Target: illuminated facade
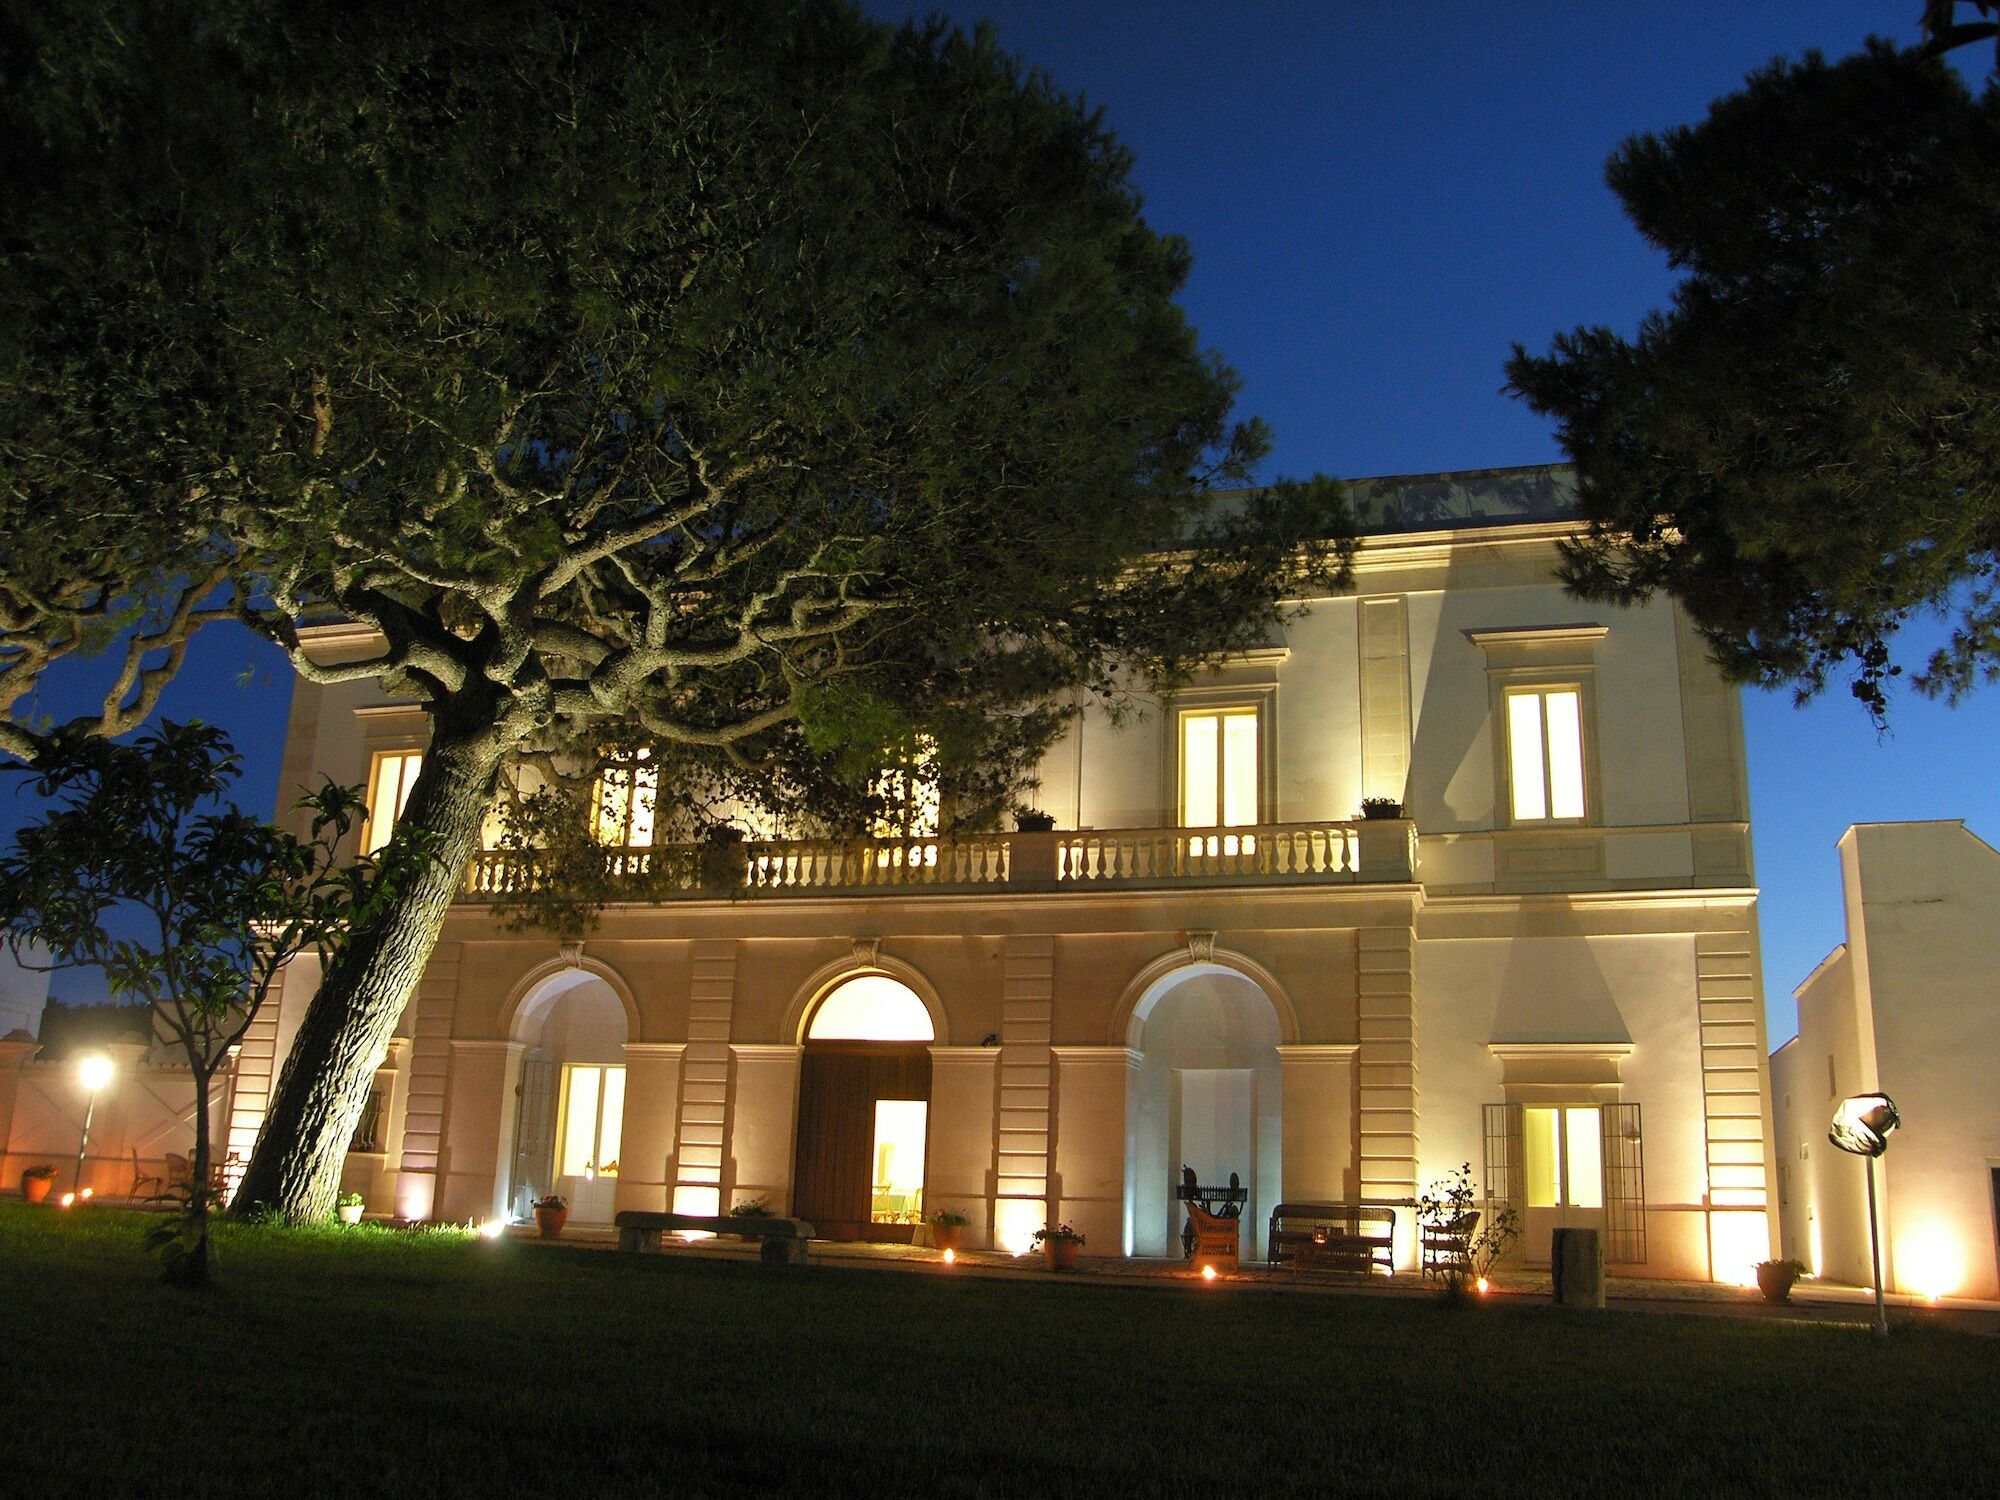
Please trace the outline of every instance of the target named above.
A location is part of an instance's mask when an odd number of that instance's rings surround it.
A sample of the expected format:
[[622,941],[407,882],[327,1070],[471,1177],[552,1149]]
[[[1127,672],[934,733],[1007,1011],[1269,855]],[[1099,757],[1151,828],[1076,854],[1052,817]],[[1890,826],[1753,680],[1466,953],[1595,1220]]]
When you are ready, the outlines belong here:
[[[524,874],[521,855],[482,855],[378,1074],[373,1112],[346,1171],[373,1211],[466,1220],[562,1190],[585,1222],[630,1206],[710,1212],[756,1198],[842,1236],[907,1239],[938,1209],[969,1217],[968,1243],[1017,1248],[1044,1222],[1073,1222],[1094,1254],[1167,1255],[1177,1247],[1180,1168],[1249,1188],[1243,1258],[1262,1257],[1262,1223],[1283,1199],[1399,1204],[1399,1262],[1415,1263],[1411,1200],[1460,1162],[1527,1222],[1526,1260],[1546,1263],[1552,1227],[1600,1225],[1616,1270],[1735,1280],[1768,1251],[1769,1105],[1739,707],[1673,604],[1617,611],[1570,600],[1551,578],[1557,540],[1574,532],[1567,471],[1539,468],[1371,481],[1354,487],[1365,528],[1352,592],[1324,600],[1138,721],[1116,727],[1087,703],[1041,766],[1038,800],[1056,831],[845,841],[748,840],[725,872],[691,859],[685,888],[659,901],[613,905],[584,945],[502,930],[488,900]],[[424,716],[365,685],[299,683],[282,781],[370,781],[370,841],[379,839],[422,740]],[[248,1151],[264,1093],[316,975],[302,962],[240,1058],[228,1146]],[[607,798],[618,839],[647,842],[646,772],[634,770]],[[366,654],[365,632],[340,626],[308,633],[326,659]]]
[[2000,1054],[2000,853],[1954,821],[1853,825],[1839,842],[1847,938],[1798,986],[1799,1033],[1771,1056],[1784,1253],[1835,1279],[1864,1285],[1871,1279],[1863,1160],[1829,1145],[1827,1131],[1837,1101],[1878,1089],[1896,1100],[1902,1120],[1876,1170],[1886,1287],[1922,1296],[2000,1297],[2000,1092],[1994,1082]]

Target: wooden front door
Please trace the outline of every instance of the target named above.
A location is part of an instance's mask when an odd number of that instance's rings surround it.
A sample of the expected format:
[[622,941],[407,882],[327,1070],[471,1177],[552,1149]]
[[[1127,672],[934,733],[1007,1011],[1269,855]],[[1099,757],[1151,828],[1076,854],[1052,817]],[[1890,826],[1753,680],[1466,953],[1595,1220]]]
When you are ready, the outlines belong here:
[[845,1041],[808,1041],[802,1057],[794,1179],[794,1215],[809,1221],[823,1238],[910,1242],[916,1224],[871,1222],[877,1104],[881,1100],[928,1101],[931,1068],[928,1044]]

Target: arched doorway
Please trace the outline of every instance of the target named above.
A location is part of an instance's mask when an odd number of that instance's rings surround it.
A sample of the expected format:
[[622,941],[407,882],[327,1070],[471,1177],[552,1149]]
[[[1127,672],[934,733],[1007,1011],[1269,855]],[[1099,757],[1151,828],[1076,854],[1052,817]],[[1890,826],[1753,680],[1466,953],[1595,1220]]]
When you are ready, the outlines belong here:
[[534,1199],[552,1191],[569,1200],[571,1219],[581,1223],[612,1222],[624,1115],[628,1016],[619,996],[603,978],[582,969],[567,969],[540,983],[517,1010],[511,1035],[525,1046],[516,1096],[515,1131],[507,1205],[510,1212],[523,1217]]
[[1173,1191],[1185,1164],[1203,1184],[1226,1184],[1233,1172],[1248,1190],[1238,1254],[1247,1259],[1262,1257],[1264,1237],[1258,1227],[1282,1198],[1282,1074],[1277,1048],[1282,1038],[1278,1011],[1258,984],[1237,970],[1203,962],[1175,969],[1157,980],[1140,999],[1131,1022],[1130,1043],[1141,1055],[1127,1103],[1128,1155],[1126,1193],[1129,1252],[1140,1256],[1179,1256],[1183,1211]]
[[922,1000],[908,986],[884,974],[861,974],[837,984],[814,1008],[806,1025],[801,1064],[793,1211],[826,1238],[909,1242],[922,1219],[934,1024]]

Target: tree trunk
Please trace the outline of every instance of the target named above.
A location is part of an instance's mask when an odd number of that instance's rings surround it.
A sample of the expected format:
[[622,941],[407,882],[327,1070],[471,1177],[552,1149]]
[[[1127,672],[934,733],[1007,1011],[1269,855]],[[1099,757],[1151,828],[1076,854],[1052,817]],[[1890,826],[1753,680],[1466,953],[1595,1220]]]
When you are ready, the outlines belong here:
[[448,709],[434,716],[434,736],[398,824],[398,835],[422,829],[436,837],[431,858],[412,874],[375,922],[353,934],[329,967],[293,1042],[233,1204],[238,1212],[275,1211],[293,1222],[321,1221],[333,1214],[346,1148],[365,1105],[372,1078],[436,943],[446,913],[458,894],[466,865],[478,846],[482,821],[495,789],[503,741],[489,703],[487,715],[459,711],[454,717],[475,720],[454,733]]
[[210,1099],[212,1075],[207,1064],[198,1062],[193,1070],[196,1109],[194,1153],[184,1242],[181,1254],[167,1261],[167,1279],[177,1284],[204,1288],[210,1284],[209,1262],[210,1178],[213,1151],[210,1132]]

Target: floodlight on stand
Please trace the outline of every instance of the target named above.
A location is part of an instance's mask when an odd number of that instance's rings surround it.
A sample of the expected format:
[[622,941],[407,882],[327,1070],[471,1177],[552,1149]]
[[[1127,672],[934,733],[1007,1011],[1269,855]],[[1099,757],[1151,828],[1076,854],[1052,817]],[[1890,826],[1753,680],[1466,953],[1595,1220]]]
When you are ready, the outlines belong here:
[[1901,1122],[1895,1103],[1886,1095],[1878,1092],[1851,1096],[1837,1105],[1828,1133],[1830,1142],[1840,1149],[1865,1158],[1870,1247],[1873,1272],[1877,1333],[1886,1336],[1887,1330],[1875,1188],[1875,1160],[1885,1153],[1889,1136]]

